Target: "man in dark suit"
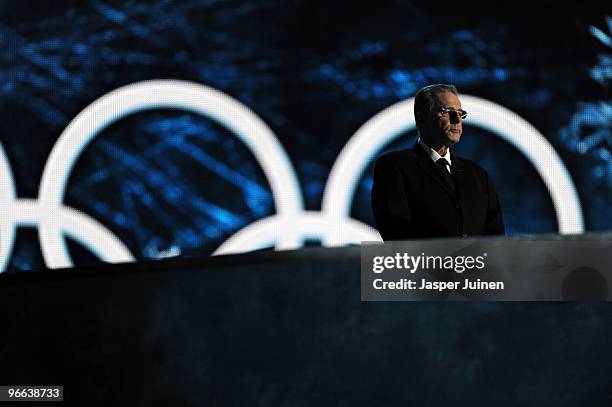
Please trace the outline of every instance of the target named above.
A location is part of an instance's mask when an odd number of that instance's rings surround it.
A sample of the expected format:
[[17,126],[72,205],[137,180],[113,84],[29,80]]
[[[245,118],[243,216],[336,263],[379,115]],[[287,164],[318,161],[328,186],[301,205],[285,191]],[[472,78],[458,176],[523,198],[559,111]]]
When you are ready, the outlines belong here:
[[414,111],[419,138],[411,149],[387,153],[378,158],[375,164],[372,192],[372,207],[378,229],[384,240],[395,240],[478,235],[503,235],[505,231],[500,204],[493,184],[486,171],[473,162],[450,153],[449,147],[460,141],[462,130],[462,121],[468,114],[462,109],[457,90],[453,85],[437,84],[424,87],[418,91],[415,97]]

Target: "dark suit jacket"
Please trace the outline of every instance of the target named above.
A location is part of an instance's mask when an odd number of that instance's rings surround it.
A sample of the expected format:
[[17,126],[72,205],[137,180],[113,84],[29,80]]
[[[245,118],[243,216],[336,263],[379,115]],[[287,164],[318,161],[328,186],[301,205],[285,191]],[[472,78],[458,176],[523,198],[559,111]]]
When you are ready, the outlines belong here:
[[445,181],[426,151],[416,142],[412,149],[387,153],[378,158],[375,164],[371,199],[374,216],[380,233],[384,240],[397,240],[442,237],[482,235],[503,235],[505,231],[499,201],[492,182],[487,173],[472,161],[451,155],[453,176],[455,180],[456,188],[454,193]]

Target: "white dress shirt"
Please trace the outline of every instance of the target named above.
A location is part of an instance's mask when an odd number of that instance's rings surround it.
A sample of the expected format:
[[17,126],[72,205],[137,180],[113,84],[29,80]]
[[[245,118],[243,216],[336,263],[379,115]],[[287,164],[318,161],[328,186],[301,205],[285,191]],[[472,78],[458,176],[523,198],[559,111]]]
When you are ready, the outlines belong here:
[[418,143],[422,146],[434,163],[439,159],[442,158],[446,160],[448,164],[446,166],[447,171],[451,174],[450,166],[452,165],[451,160],[450,154],[450,150],[448,149],[446,154],[445,156],[441,156],[437,151],[430,147],[422,141],[420,137],[418,139]]

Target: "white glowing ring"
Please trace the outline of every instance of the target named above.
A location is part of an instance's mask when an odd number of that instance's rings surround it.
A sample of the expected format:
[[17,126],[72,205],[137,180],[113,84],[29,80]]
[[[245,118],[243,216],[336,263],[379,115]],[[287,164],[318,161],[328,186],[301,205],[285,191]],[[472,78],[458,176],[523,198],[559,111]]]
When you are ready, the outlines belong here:
[[[542,178],[552,198],[560,234],[583,233],[584,227],[581,205],[576,190],[570,175],[556,151],[539,131],[515,113],[506,108],[487,100],[473,96],[461,95],[462,104],[471,113],[466,124],[479,126],[492,132],[511,144],[527,157]],[[382,148],[402,134],[415,128],[413,113],[414,98],[397,103],[381,111],[360,127],[343,148],[330,172],[323,196],[322,211],[330,223],[336,222],[336,227],[330,226],[324,240],[324,244],[339,244],[346,238],[341,235],[343,229],[340,225],[345,218],[349,217],[354,193],[360,178],[365,168]]]
[[[350,218],[350,210],[357,185],[365,168],[384,146],[416,126],[412,114],[414,99],[403,101],[386,108],[365,123],[349,140],[339,155],[330,173],[324,192],[321,212],[304,211],[299,183],[286,153],[268,126],[244,105],[219,91],[199,84],[172,80],[157,80],[135,83],[108,93],[84,109],[61,134],[46,163],[40,185],[39,200],[17,199],[11,169],[3,149],[0,144],[0,229],[0,271],[5,270],[15,239],[17,225],[39,227],[41,246],[47,267],[68,267],[73,265],[66,250],[63,233],[83,244],[103,260],[111,262],[132,261],[133,256],[120,240],[94,219],[62,204],[66,185],[74,164],[84,149],[104,128],[127,115],[148,109],[169,108],[191,111],[215,120],[236,134],[249,148],[261,166],[271,186],[277,213],[243,228],[222,244],[214,254],[242,252],[275,245],[279,249],[298,248],[305,238],[321,239],[326,246],[380,240],[378,232],[367,224]],[[572,179],[555,150],[535,128],[513,112],[492,102],[474,96],[462,95],[462,100],[470,114],[469,123],[489,130],[514,146],[534,165],[551,195],[561,233],[581,233],[584,229],[581,207]]]
[[[282,224],[282,220],[275,214],[244,227],[227,240],[215,251],[214,255],[238,253],[274,246],[278,239],[278,229]],[[337,221],[331,224],[320,212],[304,211],[293,220],[298,232],[304,239],[311,238],[317,240],[322,238],[329,230],[331,226],[338,225]],[[380,237],[378,231],[370,226],[352,218],[344,218],[340,224],[342,229],[341,234],[343,239],[341,244],[359,244],[363,241],[379,241]]]
[[[56,209],[54,217],[62,232],[90,250],[100,259],[107,262],[123,262],[135,260],[125,245],[107,229],[95,219],[73,208],[61,206]],[[16,200],[12,208],[12,216],[19,225],[27,227],[35,227],[39,225],[43,214],[47,210],[40,205],[40,201],[24,198]]]
[[[5,271],[14,245],[16,226],[34,227],[38,226],[46,209],[41,206],[39,201],[25,198],[17,199],[11,169],[3,148],[0,144],[0,196],[0,240],[0,272]],[[134,260],[128,249],[107,229],[94,219],[74,209],[59,205],[55,212],[56,222],[67,235],[85,245],[101,259],[108,262],[119,261],[130,261]],[[87,240],[82,240],[84,235]]]
[[16,221],[13,215],[12,206],[16,198],[16,192],[11,169],[3,147],[0,143],[0,272],[4,271],[8,263],[14,244],[16,232]]
[[[44,169],[39,190],[39,199],[42,212],[39,233],[44,259],[49,267],[68,267],[72,265],[61,234],[62,227],[77,232],[77,239],[85,243],[94,239],[89,229],[80,230],[75,217],[66,217],[61,220],[66,224],[61,224],[57,214],[63,200],[66,185],[73,166],[84,149],[102,130],[114,122],[130,114],[150,109],[167,108],[184,110],[200,114],[216,121],[237,135],[254,154],[269,182],[275,200],[276,210],[281,220],[279,227],[279,248],[293,248],[301,246],[301,240],[291,221],[302,211],[302,196],[294,170],[283,148],[271,130],[255,113],[233,98],[215,89],[199,84],[176,80],[152,80],[131,84],[113,91],[101,97],[88,106],[74,118],[62,133],[53,148]],[[100,252],[111,253],[114,261],[128,261],[132,259],[114,250],[120,242],[102,247]]]

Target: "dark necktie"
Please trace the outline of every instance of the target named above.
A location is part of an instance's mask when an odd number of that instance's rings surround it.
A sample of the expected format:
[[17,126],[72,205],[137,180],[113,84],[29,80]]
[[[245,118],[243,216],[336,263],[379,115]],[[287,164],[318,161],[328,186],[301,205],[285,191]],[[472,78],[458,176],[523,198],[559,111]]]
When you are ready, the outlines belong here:
[[435,163],[437,167],[445,181],[453,192],[455,191],[455,184],[454,180],[452,176],[449,172],[447,168],[447,165],[449,165],[447,160],[443,158],[439,158]]

